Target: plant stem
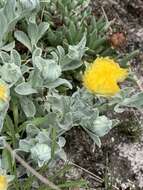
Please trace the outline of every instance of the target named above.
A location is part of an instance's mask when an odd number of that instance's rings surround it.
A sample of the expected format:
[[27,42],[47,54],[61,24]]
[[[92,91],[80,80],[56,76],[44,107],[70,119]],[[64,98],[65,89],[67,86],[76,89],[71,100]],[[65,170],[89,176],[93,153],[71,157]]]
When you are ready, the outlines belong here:
[[11,135],[13,147],[16,148],[17,142],[17,140],[15,134],[15,130],[14,125],[11,119],[7,113],[5,120],[5,124]]
[[19,114],[18,111],[17,101],[15,98],[12,102],[13,118],[14,116],[14,123],[16,131],[17,133],[18,123]]
[[52,138],[51,151],[51,158],[54,159],[56,146],[56,141],[57,135],[56,128],[53,127],[52,129],[51,140]]

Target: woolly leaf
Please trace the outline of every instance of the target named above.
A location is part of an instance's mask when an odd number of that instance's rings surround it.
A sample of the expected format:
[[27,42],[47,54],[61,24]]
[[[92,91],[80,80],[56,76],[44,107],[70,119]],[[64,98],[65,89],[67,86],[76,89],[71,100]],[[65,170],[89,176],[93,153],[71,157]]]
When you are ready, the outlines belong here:
[[42,86],[49,88],[57,88],[57,87],[62,85],[66,86],[71,89],[72,89],[72,84],[71,86],[70,82],[69,82],[65,79],[59,78],[54,81],[52,82],[46,82],[45,80],[45,84]]
[[20,95],[28,95],[32,94],[37,93],[37,90],[33,89],[31,85],[27,82],[22,82],[24,83],[21,83],[15,87],[15,92]]
[[21,59],[20,55],[16,50],[12,50],[11,53],[11,61],[15,63],[17,66],[21,66]]
[[32,159],[33,159],[38,162],[39,167],[43,166],[44,164],[48,163],[49,159],[50,161],[51,155],[51,148],[46,144],[36,144],[31,150],[31,155]]
[[36,110],[35,106],[33,102],[30,98],[26,97],[22,97],[20,100],[20,103],[23,110],[27,118],[28,117],[34,117],[35,113],[36,115]]
[[16,31],[14,34],[15,38],[29,49],[29,51],[32,51],[32,48],[30,40],[26,34],[22,31]]

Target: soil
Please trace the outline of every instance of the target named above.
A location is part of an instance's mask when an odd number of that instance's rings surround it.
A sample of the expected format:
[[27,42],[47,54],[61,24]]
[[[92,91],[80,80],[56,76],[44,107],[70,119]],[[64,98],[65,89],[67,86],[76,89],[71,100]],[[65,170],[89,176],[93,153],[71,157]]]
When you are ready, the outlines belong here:
[[[121,190],[139,190],[143,189],[143,159],[142,161],[143,153],[143,135],[139,129],[137,125],[142,126],[142,112],[141,114],[134,110],[133,113],[132,118],[136,118],[132,128],[129,127],[131,123],[130,122],[131,117],[127,114],[127,116],[121,115],[122,125],[112,130],[109,134],[102,138],[102,146],[100,149],[96,146],[94,147],[92,140],[88,136],[83,130],[79,128],[71,130],[70,134],[68,133],[66,137],[67,139],[67,145],[66,149],[69,155],[70,160],[101,178],[100,182],[98,182],[97,178],[88,172],[80,169],[80,176],[89,181],[90,189],[95,190],[95,189],[104,190],[118,189]],[[143,1],[141,0],[93,0],[91,4],[93,11],[96,16],[101,16],[101,14],[105,14],[109,21],[110,20],[115,19],[113,28],[111,32],[122,32],[126,35],[127,41],[125,45],[119,50],[122,52],[130,52],[136,49],[140,49],[140,54],[137,58],[132,61],[131,65],[132,69],[136,74],[140,80],[142,79],[143,67],[142,65],[143,61]],[[132,131],[136,128],[137,130],[137,137],[134,142],[132,138]]]

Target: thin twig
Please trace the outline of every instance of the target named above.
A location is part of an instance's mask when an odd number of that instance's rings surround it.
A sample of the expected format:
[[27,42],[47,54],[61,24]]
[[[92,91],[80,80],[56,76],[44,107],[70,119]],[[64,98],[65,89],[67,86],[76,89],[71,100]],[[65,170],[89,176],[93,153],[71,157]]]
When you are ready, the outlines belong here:
[[[93,177],[94,177],[97,182],[102,183],[104,182],[104,180],[98,176],[84,168],[70,161],[69,163],[74,166],[78,168],[87,173]],[[117,190],[119,190],[119,188],[114,185],[112,185],[113,188]]]
[[74,166],[87,173],[96,179],[97,182],[102,183],[104,181],[99,177],[95,175],[95,174],[80,166],[72,162],[69,162],[70,164]]
[[42,22],[43,20],[45,8],[45,6],[42,10],[40,21]]
[[5,147],[18,162],[29,171],[43,183],[46,185],[47,185],[54,190],[62,190],[46,178],[39,173],[34,169],[27,163],[17,154],[13,152],[12,148],[10,146],[6,141],[5,143]]

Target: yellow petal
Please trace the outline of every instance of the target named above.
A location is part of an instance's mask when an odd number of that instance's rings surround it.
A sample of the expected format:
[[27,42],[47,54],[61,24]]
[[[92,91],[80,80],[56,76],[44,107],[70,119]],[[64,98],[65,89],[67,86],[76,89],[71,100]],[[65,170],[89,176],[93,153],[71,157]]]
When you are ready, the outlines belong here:
[[111,81],[110,79],[108,80],[106,80],[103,84],[98,86],[98,87],[95,91],[95,93],[100,94],[106,96],[112,96],[119,92],[120,90],[120,89],[116,82],[115,81]]
[[8,186],[8,184],[6,176],[0,176],[0,190],[7,190]]
[[120,68],[117,72],[116,70],[117,76],[117,82],[123,82],[128,75],[128,71],[129,70]]
[[7,99],[7,87],[2,84],[0,86],[0,100],[6,101]]

